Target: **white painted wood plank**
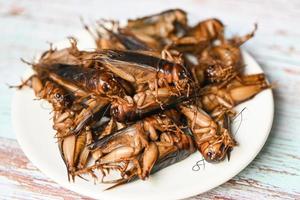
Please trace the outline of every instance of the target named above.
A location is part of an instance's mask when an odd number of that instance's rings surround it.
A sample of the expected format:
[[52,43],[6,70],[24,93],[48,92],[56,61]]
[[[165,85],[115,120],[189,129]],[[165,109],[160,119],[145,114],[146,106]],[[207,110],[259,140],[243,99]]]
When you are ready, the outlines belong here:
[[[294,0],[288,2],[283,0],[265,1],[254,0],[243,1],[189,0],[182,7],[205,18],[214,16],[222,19],[228,27],[230,34],[237,33],[241,34],[251,30],[254,22],[259,22],[259,29],[254,39],[243,47],[250,52],[262,66],[270,79],[278,84],[274,91],[276,108],[275,121],[269,138],[263,150],[250,166],[232,180],[225,184],[203,195],[196,197],[198,199],[300,199],[300,171],[300,150],[299,146],[300,140],[300,92],[300,30],[299,26],[300,10],[300,1]],[[6,87],[5,83],[17,83],[25,70],[26,66],[19,61],[20,56],[29,60],[37,53],[48,48],[47,41],[58,41],[63,39],[71,33],[82,28],[78,16],[83,16],[88,20],[96,19],[100,17],[118,18],[125,13],[131,17],[140,16],[158,11],[168,7],[177,7],[181,1],[161,1],[160,7],[151,7],[152,1],[141,1],[127,8],[131,1],[102,1],[92,0],[88,1],[54,0],[50,1],[24,0],[8,1],[0,0],[0,95],[0,136],[14,138],[10,120],[10,103],[13,92]],[[50,182],[28,163],[29,169],[24,170],[21,165],[6,161],[6,165],[0,164],[0,199],[21,199],[25,198],[32,199],[60,199],[69,192],[65,191],[61,193],[41,189]],[[7,178],[7,169],[11,169],[26,180],[45,179],[34,186],[34,192],[27,187],[19,183],[17,178]],[[26,159],[14,142],[8,142],[8,147],[12,147],[12,151],[18,152],[14,159],[21,163]],[[107,6],[103,13],[98,12],[98,6]],[[141,13],[142,7],[147,7],[150,13]],[[50,189],[59,187],[52,182]],[[78,197],[70,192],[69,198]],[[33,173],[25,172],[31,169]],[[112,3],[116,6],[109,7]],[[62,191],[61,187],[57,191]],[[2,193],[5,189],[6,193]]]

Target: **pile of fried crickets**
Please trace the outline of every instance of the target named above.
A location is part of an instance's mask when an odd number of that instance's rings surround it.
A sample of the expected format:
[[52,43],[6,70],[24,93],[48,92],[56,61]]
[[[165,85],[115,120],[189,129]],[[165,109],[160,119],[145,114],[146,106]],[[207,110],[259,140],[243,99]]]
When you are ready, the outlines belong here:
[[[198,150],[207,162],[221,162],[237,144],[230,130],[232,119],[236,114],[234,107],[270,87],[263,74],[243,75],[244,66],[240,46],[254,35],[255,30],[245,36],[226,39],[224,35],[224,25],[218,19],[207,19],[193,26],[189,26],[186,13],[178,8],[157,14],[127,21],[127,25],[121,26],[117,21],[101,20],[85,28],[95,40],[97,48],[91,51],[78,50],[76,39],[70,39],[70,47],[58,50],[51,48],[40,57],[39,61],[31,64],[35,73],[19,87],[30,86],[38,98],[48,101],[53,106],[53,124],[62,158],[66,165],[69,179],[88,174],[104,183],[113,183],[112,188],[138,178],[145,180],[150,174],[182,160]],[[120,177],[112,180],[107,177],[113,171],[117,171]]]

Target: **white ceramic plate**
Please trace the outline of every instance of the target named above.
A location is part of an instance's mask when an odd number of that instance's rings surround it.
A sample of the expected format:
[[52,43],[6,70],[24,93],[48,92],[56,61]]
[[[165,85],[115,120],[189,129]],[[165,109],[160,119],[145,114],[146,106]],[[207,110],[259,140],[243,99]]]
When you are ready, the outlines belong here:
[[[166,168],[151,176],[149,180],[145,181],[136,181],[109,191],[102,191],[108,186],[101,184],[94,185],[92,181],[88,182],[81,179],[77,178],[75,183],[68,182],[65,165],[60,156],[54,136],[50,111],[50,107],[47,102],[34,100],[34,92],[28,89],[16,92],[12,104],[12,115],[13,125],[20,145],[27,156],[39,169],[56,182],[69,189],[87,196],[102,199],[175,199],[184,198],[202,193],[211,189],[227,181],[236,175],[248,165],[256,156],[263,146],[269,134],[273,119],[273,98],[271,90],[267,90],[260,93],[255,98],[240,105],[236,108],[237,112],[245,108],[242,116],[240,115],[235,121],[233,125],[233,133],[240,127],[235,137],[239,145],[232,152],[230,162],[226,160],[218,164],[213,164],[205,163],[205,169],[202,162],[198,162],[199,166],[196,165],[197,161],[201,160],[201,155],[197,152],[192,155],[183,161]],[[246,65],[246,71],[248,74],[262,72],[261,68],[250,55],[244,52],[243,53]],[[76,36],[79,40],[79,47],[86,49],[94,47],[93,42],[87,33],[81,33]],[[55,45],[62,48],[68,46],[68,42],[66,41]]]

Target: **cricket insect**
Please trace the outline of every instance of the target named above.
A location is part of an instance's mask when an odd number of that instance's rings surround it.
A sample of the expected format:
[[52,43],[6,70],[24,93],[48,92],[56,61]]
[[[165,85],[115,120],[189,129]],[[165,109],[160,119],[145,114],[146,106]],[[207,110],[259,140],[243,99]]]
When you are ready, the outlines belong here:
[[[129,20],[122,26],[118,21],[101,19],[93,25],[83,24],[95,41],[96,49],[82,50],[77,47],[77,40],[69,37],[70,47],[57,50],[51,45],[49,50],[45,51],[36,62],[28,63],[32,67],[34,74],[15,88],[22,89],[29,86],[33,91],[37,99],[48,101],[52,108],[53,129],[57,132],[55,136],[61,156],[66,166],[69,180],[75,181],[76,177],[85,178],[87,174],[103,183],[112,184],[106,189],[111,189],[138,179],[144,180],[151,178],[152,174],[186,158],[197,150],[203,157],[203,162],[217,163],[230,158],[230,153],[238,144],[231,129],[232,122],[236,115],[235,107],[241,103],[247,101],[263,91],[272,88],[263,73],[255,74],[245,74],[243,70],[245,67],[240,46],[253,37],[257,27],[252,32],[240,37],[226,38],[224,33],[226,26],[218,19],[212,18],[201,21],[193,26],[189,25],[186,12],[179,9],[171,9],[157,14]],[[118,172],[119,178],[110,176],[112,171]]]

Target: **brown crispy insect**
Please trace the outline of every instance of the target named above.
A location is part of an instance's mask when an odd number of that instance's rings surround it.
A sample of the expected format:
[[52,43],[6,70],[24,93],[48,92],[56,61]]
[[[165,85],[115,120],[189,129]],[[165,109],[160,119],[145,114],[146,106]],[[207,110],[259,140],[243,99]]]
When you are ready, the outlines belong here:
[[[158,161],[158,166],[155,167],[155,171],[159,170],[161,167],[165,167],[179,160],[183,157],[190,155],[194,150],[192,139],[178,128],[176,128],[176,124],[164,117],[156,116],[155,117],[149,118],[144,121],[116,132],[95,142],[91,147],[97,156],[97,161],[95,165],[86,169],[75,172],[78,174],[89,171],[91,174],[94,169],[117,169],[121,174],[122,178],[114,181],[104,181],[107,183],[116,183],[116,186],[130,180],[128,176],[128,172],[133,173],[132,176],[137,176],[143,179],[147,178]],[[178,159],[173,159],[169,160],[171,155],[169,155],[181,150],[187,151],[183,155],[178,157]],[[154,140],[146,136],[152,134],[151,132],[156,130],[161,132]],[[133,167],[129,167],[128,162],[132,163]],[[127,163],[124,167],[121,163]],[[108,174],[104,174],[105,177]]]
[[241,68],[243,64],[241,50],[240,51],[240,46],[253,37],[257,29],[257,25],[255,24],[254,30],[248,34],[244,36],[240,37],[235,37],[227,41],[227,40],[222,43],[219,45],[212,46],[203,51],[200,58],[200,62],[203,61],[214,63],[218,62],[226,66],[232,66],[236,68],[236,69]]
[[240,103],[250,99],[260,92],[271,87],[265,80],[264,74],[257,74],[253,75],[248,75],[237,77],[225,84],[215,85],[207,85],[203,91],[203,95],[201,98],[201,102],[205,111],[211,112],[220,106],[225,107],[231,109]]
[[217,123],[206,113],[200,108],[191,104],[190,106],[180,106],[181,112],[186,116],[193,134],[196,145],[198,149],[204,157],[206,161],[211,162],[218,162],[224,159],[230,149],[236,145],[236,143],[232,137],[227,127],[220,127],[218,123]]
[[[184,159],[194,152],[196,147],[207,162],[219,162],[230,156],[230,151],[238,144],[231,133],[231,122],[236,113],[233,107],[252,98],[262,91],[272,87],[267,81],[264,74],[245,75],[243,71],[244,64],[240,46],[254,36],[257,26],[252,32],[241,37],[225,38],[224,31],[225,27],[220,20],[213,18],[201,21],[194,26],[189,26],[186,13],[179,9],[172,9],[160,13],[128,21],[126,25],[121,26],[118,21],[100,19],[92,29],[84,23],[85,28],[95,40],[98,49],[80,50],[77,46],[77,40],[70,38],[70,47],[58,50],[51,46],[35,63],[26,63],[32,66],[34,74],[17,88],[21,89],[25,86],[31,86],[37,98],[49,101],[53,108],[53,127],[62,159],[65,163],[69,179],[74,181],[76,176],[83,178],[83,174],[88,174],[104,183],[114,184],[109,189],[137,179],[144,180],[157,171]],[[116,179],[110,177],[112,171],[117,171],[120,177]]]
[[148,16],[133,20],[128,20],[127,26],[123,29],[133,34],[142,41],[148,44],[155,49],[163,49],[163,46],[169,43],[179,37],[185,34],[187,27],[187,18],[186,14],[183,10],[177,9],[172,9],[160,13]]
[[97,69],[85,68],[79,66],[73,65],[56,64],[48,67],[49,73],[53,74],[57,77],[75,84],[80,88],[86,91],[94,93],[96,95],[102,95],[107,96],[118,95],[122,96],[125,92],[120,84],[113,74],[102,70]]
[[191,27],[183,37],[181,37],[174,41],[173,48],[177,49],[181,52],[190,52],[196,54],[197,54],[202,51],[209,46],[216,40],[219,39],[223,44],[224,40],[224,26],[220,20],[216,19],[212,18],[214,19],[208,19],[200,22],[196,25],[193,27]]
[[[133,99],[129,97],[125,99],[118,99],[112,103],[111,110],[111,116],[115,119],[120,122],[133,122],[146,117],[157,113],[170,108],[174,108],[177,104],[184,101],[189,98],[186,95],[179,97],[173,92],[168,89],[170,88],[160,88],[156,91],[147,90],[146,92],[139,93],[134,96]],[[156,100],[159,99],[159,101]]]
[[34,90],[36,97],[47,100],[52,106],[53,107],[53,111],[61,111],[65,109],[70,107],[72,104],[74,99],[73,95],[65,90],[61,87],[55,83],[49,80],[45,79],[44,80],[40,79],[37,75],[33,75],[30,77],[20,85],[15,87],[21,89],[26,86],[30,87]]
[[131,51],[109,50],[97,52],[95,56],[95,60],[101,62],[110,70],[122,78],[136,85],[148,84],[150,89],[154,90],[158,87],[173,85],[180,91],[187,89],[192,81],[190,74],[186,68],[182,65],[178,63],[171,62],[154,56],[136,52]]
[[230,121],[229,116],[225,115],[224,118],[225,118],[224,122],[220,127],[219,125],[220,132],[221,134],[214,137],[212,137],[207,141],[201,144],[199,149],[206,161],[211,162],[219,162],[225,159],[226,156],[228,156],[228,161],[230,157],[230,152],[237,144],[230,132]]
[[235,77],[239,73],[234,66],[230,65],[223,65],[219,63],[218,63],[208,66],[204,71],[205,79],[211,83],[220,83],[231,79]]

